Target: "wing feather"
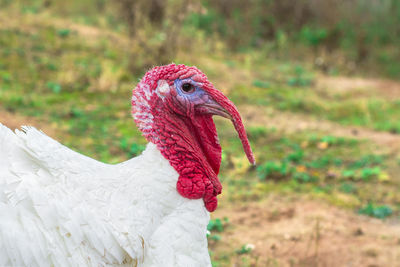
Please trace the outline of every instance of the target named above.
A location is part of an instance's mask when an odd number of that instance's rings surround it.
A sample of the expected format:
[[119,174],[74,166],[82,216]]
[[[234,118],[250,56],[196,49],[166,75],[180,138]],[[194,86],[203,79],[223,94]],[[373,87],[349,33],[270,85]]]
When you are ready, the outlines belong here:
[[21,131],[16,129],[16,134],[22,143],[22,147],[26,152],[46,169],[55,174],[65,174],[65,172],[69,172],[71,174],[79,174],[99,168],[103,168],[107,165],[70,149],[44,134],[43,132],[39,131],[33,127],[23,126]]
[[1,123],[0,125],[0,266],[12,265],[17,266],[78,266],[103,266],[107,264],[116,264],[133,260],[139,258],[144,252],[140,249],[141,243],[139,236],[126,236],[120,233],[117,225],[101,209],[101,205],[106,203],[103,191],[98,188],[105,176],[115,174],[115,170],[112,165],[105,164],[80,154],[66,147],[32,127],[23,127],[21,132],[17,130],[15,134]]

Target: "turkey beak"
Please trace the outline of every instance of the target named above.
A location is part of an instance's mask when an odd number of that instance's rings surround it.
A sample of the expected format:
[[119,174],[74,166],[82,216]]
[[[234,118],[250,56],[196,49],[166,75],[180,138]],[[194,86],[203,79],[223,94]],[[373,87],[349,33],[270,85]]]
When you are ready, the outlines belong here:
[[212,99],[209,99],[206,103],[202,105],[205,109],[206,108],[208,114],[217,115],[228,119],[233,120],[233,118],[231,114],[225,109],[220,105]]
[[226,118],[231,120],[238,134],[243,146],[245,152],[248,159],[251,164],[255,165],[255,159],[247,137],[247,135],[239,113],[235,105],[224,95],[218,90],[214,89],[212,93],[212,99],[210,96],[206,103],[202,104],[202,108],[206,109],[208,114],[218,115]]

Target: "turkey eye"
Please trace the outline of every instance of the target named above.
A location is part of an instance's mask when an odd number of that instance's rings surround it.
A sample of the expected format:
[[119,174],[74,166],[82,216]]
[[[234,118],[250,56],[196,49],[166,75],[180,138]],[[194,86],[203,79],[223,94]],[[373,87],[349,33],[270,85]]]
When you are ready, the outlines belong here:
[[182,90],[186,93],[190,93],[194,92],[195,88],[192,84],[188,83],[184,83],[182,86]]

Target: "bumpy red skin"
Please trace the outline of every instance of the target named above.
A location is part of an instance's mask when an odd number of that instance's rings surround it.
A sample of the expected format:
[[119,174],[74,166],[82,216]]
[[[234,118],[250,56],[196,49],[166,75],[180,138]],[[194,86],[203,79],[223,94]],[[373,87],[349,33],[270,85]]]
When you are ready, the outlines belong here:
[[[203,198],[207,210],[211,212],[217,208],[217,195],[221,193],[222,187],[217,177],[221,161],[221,148],[219,144],[216,129],[210,114],[197,114],[195,110],[195,104],[178,95],[174,82],[177,79],[183,80],[189,78],[200,85],[207,93],[204,97],[209,96],[223,104],[230,113],[237,114],[231,120],[241,122],[237,125],[242,125],[240,117],[234,105],[208,81],[206,76],[197,68],[171,64],[166,66],[156,67],[146,73],[133,92],[132,105],[132,113],[139,128],[147,140],[157,145],[162,154],[170,163],[179,174],[177,185],[177,191],[183,196],[190,199]],[[244,129],[237,129],[241,140],[244,134],[244,148],[250,151],[250,162],[254,161]],[[165,94],[157,88],[161,82],[168,84]]]
[[[198,126],[188,121],[182,124],[182,118],[176,118],[175,114],[162,112],[160,115],[161,120],[155,122],[156,127],[160,130],[157,140],[152,139],[157,145],[164,157],[168,159],[170,163],[179,174],[177,185],[177,191],[183,196],[190,199],[194,199],[203,198],[207,210],[214,211],[217,206],[217,200],[216,196],[221,193],[222,187],[217,177],[217,173],[212,169],[211,164],[207,161],[201,144],[194,135],[196,130],[200,135],[205,136],[210,135],[215,133],[215,127],[211,117],[203,118],[203,122],[207,125],[203,128],[194,129]],[[209,159],[219,170],[219,166],[221,159],[221,147],[216,143],[206,143],[204,149],[210,151]]]

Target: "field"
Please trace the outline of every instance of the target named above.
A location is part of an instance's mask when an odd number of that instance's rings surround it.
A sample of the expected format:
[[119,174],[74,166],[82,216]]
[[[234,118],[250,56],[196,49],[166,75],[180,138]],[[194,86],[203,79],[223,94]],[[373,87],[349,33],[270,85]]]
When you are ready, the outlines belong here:
[[[230,121],[215,118],[223,151],[223,157],[220,178],[224,187],[217,211],[213,213],[209,228],[209,246],[214,266],[397,266],[400,260],[400,82],[383,76],[368,78],[363,72],[344,77],[345,71],[327,73],[317,68],[307,60],[276,59],[256,50],[234,53],[212,53],[202,50],[195,54],[183,50],[177,52],[174,62],[195,65],[205,72],[211,81],[236,104],[243,118],[257,161],[257,166],[250,168]],[[130,70],[130,41],[123,33],[96,25],[88,25],[74,19],[58,16],[49,12],[32,12],[12,7],[0,11],[0,122],[13,129],[26,124],[35,126],[62,143],[84,154],[108,163],[121,162],[141,153],[146,142],[134,125],[130,112],[131,91],[146,69],[134,74]]]

